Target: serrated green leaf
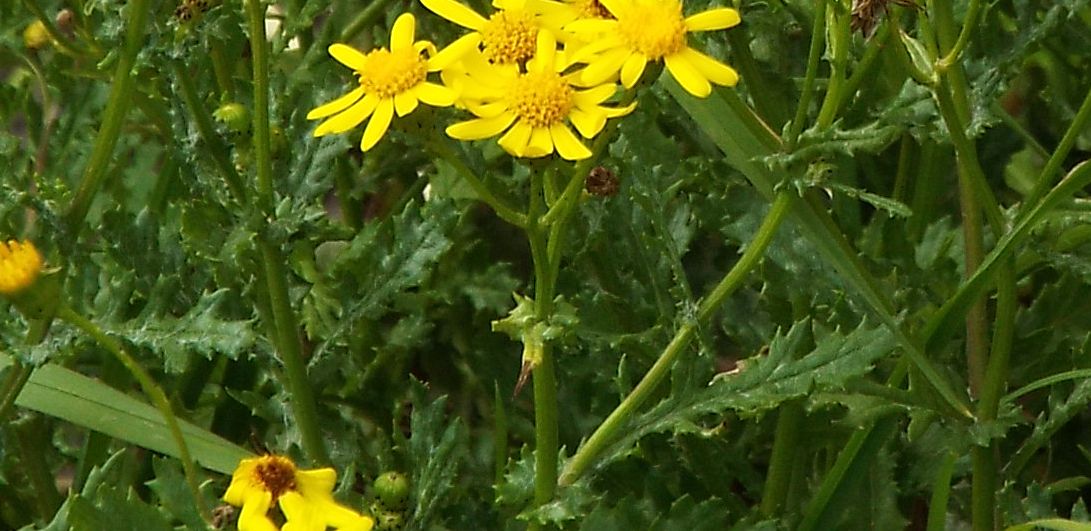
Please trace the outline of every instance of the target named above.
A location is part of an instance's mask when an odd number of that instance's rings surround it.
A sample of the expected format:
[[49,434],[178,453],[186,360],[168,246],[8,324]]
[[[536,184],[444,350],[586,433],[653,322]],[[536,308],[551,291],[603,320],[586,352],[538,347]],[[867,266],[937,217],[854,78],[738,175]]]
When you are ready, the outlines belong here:
[[184,315],[180,317],[153,315],[145,315],[127,323],[117,332],[134,344],[162,353],[164,357],[164,366],[167,371],[178,373],[185,369],[190,355],[199,353],[209,359],[214,354],[223,354],[235,359],[240,353],[250,350],[257,340],[252,321],[227,320],[220,318],[220,307],[228,296],[229,290],[222,289],[205,295]]
[[1006,528],[1005,531],[1030,531],[1043,528],[1055,531],[1091,531],[1091,524],[1056,518],[1046,519],[1035,520]]
[[466,452],[462,442],[466,436],[465,427],[461,422],[448,420],[445,413],[446,397],[441,397],[426,405],[426,394],[421,384],[415,382],[414,407],[410,422],[411,435],[408,442],[408,455],[411,468],[412,512],[408,530],[428,530],[439,509],[450,500],[449,496],[455,485],[455,480]]
[[791,399],[800,397],[816,391],[838,389],[848,380],[868,373],[876,361],[889,354],[895,347],[895,341],[887,329],[861,323],[858,328],[846,335],[836,332],[820,340],[814,350],[798,359],[792,359],[810,332],[810,321],[798,322],[787,334],[773,338],[767,356],[745,360],[736,373],[718,376],[707,388],[667,398],[645,413],[636,417],[620,438],[604,452],[604,463],[615,459],[645,435],[664,431],[685,432],[697,430],[695,422],[704,415],[734,410],[742,415],[756,415]]

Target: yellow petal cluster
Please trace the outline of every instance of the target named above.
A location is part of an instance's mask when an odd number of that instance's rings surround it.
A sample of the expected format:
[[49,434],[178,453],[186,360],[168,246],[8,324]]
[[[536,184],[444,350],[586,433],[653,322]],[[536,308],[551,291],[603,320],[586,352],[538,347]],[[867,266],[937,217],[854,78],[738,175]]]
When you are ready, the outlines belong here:
[[42,270],[43,262],[41,255],[33,244],[27,241],[10,240],[6,242],[0,242],[0,294],[7,295],[13,295],[21,292],[33,284],[37,279]]
[[[324,531],[329,527],[342,531],[370,531],[374,525],[373,520],[337,503],[331,495],[336,479],[336,472],[330,468],[311,470],[299,470],[288,457],[271,455],[242,459],[233,474],[231,482],[222,499],[227,503],[242,508],[238,521],[238,531]],[[269,514],[275,503],[283,517],[284,525],[278,528]]]
[[[729,28],[741,22],[737,10],[720,7],[684,17],[682,0],[492,0],[493,12],[484,15],[456,0],[420,0],[427,9],[468,31],[441,51],[428,41],[414,41],[415,21],[410,13],[399,16],[391,31],[390,47],[363,53],[343,43],[328,47],[333,58],[356,72],[358,86],[345,95],[309,111],[307,119],[325,119],[314,131],[315,136],[345,132],[367,120],[360,148],[367,152],[386,133],[395,114],[405,116],[423,102],[436,106],[456,106],[471,113],[474,118],[446,127],[447,135],[460,140],[477,140],[500,135],[498,144],[515,157],[542,157],[555,153],[569,161],[592,156],[584,142],[601,132],[608,118],[626,115],[633,107],[609,107],[608,102],[618,94],[617,83],[631,89],[642,76],[649,62],[662,61],[672,76],[690,93],[701,98],[711,94],[711,84],[733,86],[739,77],[733,68],[689,46],[687,33]],[[434,84],[426,79],[431,72],[439,72],[443,84]]]
[[427,81],[427,73],[439,70],[457,54],[437,52],[430,41],[415,41],[415,18],[406,12],[397,18],[391,31],[390,48],[381,48],[365,54],[347,45],[338,43],[331,45],[328,50],[333,58],[356,72],[358,86],[345,95],[311,110],[306,119],[325,119],[314,131],[314,136],[345,132],[368,120],[360,146],[365,152],[375,146],[388,130],[395,114],[404,116],[415,110],[420,102],[439,107],[452,105],[455,100],[455,93],[446,87]]

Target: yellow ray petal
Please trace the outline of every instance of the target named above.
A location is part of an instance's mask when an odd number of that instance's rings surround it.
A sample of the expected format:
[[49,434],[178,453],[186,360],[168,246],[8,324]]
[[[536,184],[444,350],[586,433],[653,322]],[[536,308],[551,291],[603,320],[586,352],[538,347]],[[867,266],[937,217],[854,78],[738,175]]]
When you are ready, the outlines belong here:
[[599,56],[591,62],[581,72],[581,81],[588,85],[596,85],[604,82],[615,76],[631,53],[628,49],[616,49]]
[[533,129],[526,148],[524,156],[534,158],[545,156],[553,152],[554,148],[549,129],[544,127],[540,127]]
[[738,81],[738,74],[733,68],[714,59],[696,50],[687,48],[678,53],[684,56],[685,60],[694,66],[701,74],[712,82],[724,86],[734,86]]
[[629,0],[600,0],[600,4],[608,10],[615,18],[619,18],[624,14],[625,14],[630,4]]
[[473,102],[467,104],[467,109],[479,118],[488,118],[497,116],[509,110],[509,104],[505,101],[496,101],[483,104],[471,103]]
[[391,30],[390,43],[390,50],[393,51],[412,47],[414,43],[415,31],[415,20],[412,14],[408,13],[403,13],[396,19]]
[[701,98],[707,97],[711,92],[711,86],[709,82],[692,63],[687,60],[685,55],[679,53],[675,53],[665,58],[666,67],[673,77],[686,91],[695,96]]
[[429,71],[436,71],[445,69],[455,62],[461,60],[464,56],[472,51],[481,41],[481,35],[478,33],[470,33],[461,37],[450,44],[428,60],[428,65]]
[[716,8],[693,15],[689,17],[685,18],[685,26],[688,31],[702,31],[717,30],[729,28],[739,24],[740,18],[738,11],[730,8]]
[[601,84],[585,90],[577,91],[574,96],[574,100],[578,106],[596,105],[608,99],[616,93],[616,85],[610,84]]
[[357,71],[362,70],[365,62],[365,54],[347,45],[339,43],[336,43],[329,46],[328,51],[336,60],[344,65]]
[[577,108],[572,110],[569,115],[569,119],[584,138],[591,138],[598,134],[602,130],[606,123],[607,118],[605,113],[599,112],[595,110],[585,110]]
[[561,123],[556,123],[551,126],[549,130],[553,145],[555,146],[558,154],[563,158],[570,161],[589,158],[593,153],[581,142],[575,136],[568,127]]
[[510,113],[500,115],[488,118],[482,118],[470,120],[454,124],[446,128],[446,134],[453,138],[461,140],[474,140],[492,137],[507,129],[516,118],[514,114]]
[[430,105],[440,107],[449,106],[453,104],[457,98],[457,94],[449,88],[429,82],[422,82],[413,89],[417,98]]
[[416,94],[414,90],[409,90],[396,94],[393,99],[395,111],[399,117],[404,116],[412,112],[417,107],[419,102]]
[[393,117],[394,109],[394,104],[392,98],[386,98],[380,101],[366,127],[361,142],[361,150],[366,152],[373,147],[382,137],[388,129]]
[[469,29],[475,30],[479,30],[485,26],[487,20],[467,6],[453,0],[421,0],[423,5],[430,10],[440,16],[450,21]]
[[510,154],[519,157],[523,157],[527,149],[527,145],[531,137],[532,129],[526,124],[522,122],[517,122],[509,131],[498,140],[498,144]]
[[342,96],[332,101],[319,106],[309,111],[306,117],[308,120],[319,119],[327,117],[342,111],[358,101],[364,94],[364,90],[361,86]]
[[351,129],[364,121],[367,117],[371,115],[380,99],[372,94],[368,94],[343,112],[332,117],[319,125],[313,133],[315,137],[333,133],[340,133]]
[[648,60],[645,55],[641,53],[634,53],[627,58],[620,71],[620,78],[622,85],[628,88],[633,87],[640,78],[643,73]]

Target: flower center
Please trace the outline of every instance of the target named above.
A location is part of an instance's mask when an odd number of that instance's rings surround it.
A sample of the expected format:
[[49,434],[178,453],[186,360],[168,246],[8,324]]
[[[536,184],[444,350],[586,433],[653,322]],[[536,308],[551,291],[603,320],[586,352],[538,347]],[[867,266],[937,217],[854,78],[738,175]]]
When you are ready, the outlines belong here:
[[42,259],[36,248],[30,243],[11,240],[5,243],[0,241],[0,293],[7,294],[17,293],[33,283],[37,278],[42,266]]
[[511,93],[511,108],[518,118],[533,128],[547,127],[563,121],[568,115],[574,105],[573,98],[574,92],[558,74],[553,72],[531,72],[521,76],[516,82]]
[[296,489],[295,473],[296,469],[293,463],[288,458],[270,455],[265,457],[255,468],[255,479],[264,489],[272,494],[273,501],[277,500],[279,496],[286,492],[292,491]]
[[487,23],[480,31],[483,42],[485,55],[492,63],[503,64],[521,63],[534,57],[538,28],[533,16],[528,12],[516,9],[498,11],[492,15]]
[[405,48],[392,52],[383,47],[372,51],[367,54],[362,69],[358,72],[360,84],[368,94],[374,94],[381,98],[388,98],[405,91],[424,81],[427,75],[427,63],[414,48]]
[[686,31],[681,2],[674,0],[638,0],[623,14],[619,15],[618,30],[621,37],[631,48],[644,54],[651,60],[657,60],[680,51],[686,47]]

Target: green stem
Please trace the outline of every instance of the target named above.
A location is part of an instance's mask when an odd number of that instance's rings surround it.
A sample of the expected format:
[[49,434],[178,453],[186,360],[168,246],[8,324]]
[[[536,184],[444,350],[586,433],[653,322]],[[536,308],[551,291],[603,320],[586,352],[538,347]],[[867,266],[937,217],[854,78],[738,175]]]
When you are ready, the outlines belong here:
[[927,351],[933,351],[952,334],[955,321],[959,315],[963,315],[972,303],[978,299],[991,286],[997,271],[1012,254],[1016,246],[1021,243],[1044,216],[1091,182],[1091,162],[1085,161],[1079,164],[1036,205],[1028,210],[1018,219],[1013,228],[1002,235],[995,246],[987,255],[978,269],[931,317],[925,327],[923,337]]
[[696,335],[697,327],[709,321],[713,314],[733,291],[739,287],[748,274],[759,262],[793,202],[793,197],[787,192],[781,192],[776,197],[764,221],[736,264],[701,302],[695,320],[681,325],[674,337],[639,383],[606,418],[568,462],[560,478],[560,485],[570,485],[591,467],[599,456],[617,436],[619,432],[667,376],[675,361]]
[[793,149],[802,131],[803,127],[814,91],[815,80],[821,55],[825,40],[826,18],[824,14],[826,10],[826,0],[817,0],[806,69],[797,108],[784,141],[789,151]]
[[775,516],[778,510],[785,505],[799,448],[799,434],[804,417],[802,402],[797,400],[783,404],[779,410],[773,447],[766,481],[763,489],[760,510],[767,517]]
[[274,196],[272,180],[270,136],[269,90],[268,63],[268,43],[266,37],[264,24],[265,16],[265,4],[260,0],[246,0],[246,8],[253,73],[253,142],[257,171],[257,197],[260,210],[268,215],[273,212]]
[[62,305],[58,310],[57,317],[75,326],[86,333],[107,350],[124,366],[138,383],[150,403],[159,410],[176,444],[187,482],[201,513],[206,519],[210,519],[210,513],[205,505],[199,488],[200,482],[197,469],[183,435],[179,424],[165,393],[146,370],[125,350],[120,342],[108,335],[94,323],[76,312],[66,305]]
[[[13,363],[8,377],[0,389],[0,421],[6,420],[18,397],[33,373],[33,368],[22,363],[17,357],[12,357]],[[35,319],[31,321],[24,340],[24,344],[30,346],[39,344],[43,341],[52,323],[52,318],[47,319]]]
[[856,65],[844,86],[837,105],[838,110],[844,108],[866,80],[874,78],[875,73],[873,69],[877,62],[880,52],[894,40],[898,26],[896,15],[891,14],[887,23],[882,25],[875,37],[868,41],[868,45],[863,55]]
[[527,216],[518,211],[507,202],[496,195],[488,187],[468,165],[441,139],[435,138],[429,144],[433,151],[454,168],[459,174],[473,189],[480,200],[484,202],[492,208],[500,218],[517,227],[522,228],[527,228]]
[[[304,451],[309,459],[320,466],[328,465],[330,460],[320,428],[315,397],[307,376],[306,365],[303,357],[299,323],[291,305],[284,257],[268,236],[262,235],[259,242],[266,295],[271,313],[272,327],[275,331],[273,338],[284,370],[287,387],[291,396],[291,406],[296,425],[300,432]],[[254,104],[253,141],[257,172],[257,195],[259,208],[267,216],[273,216],[274,195],[271,164],[268,62],[268,46],[264,29],[265,5],[261,0],[246,0],[246,7],[253,67]]]
[[1030,193],[1024,199],[1024,204],[1033,205],[1043,196],[1048,188],[1054,184],[1055,176],[1060,175],[1062,166],[1077,139],[1081,136],[1091,115],[1091,89],[1089,89],[1071,124],[1066,131],[1058,145],[1042,170]]
[[945,531],[948,501],[950,492],[950,483],[957,457],[955,453],[947,453],[937,473],[934,484],[929,506],[927,525],[927,531]]
[[210,114],[198,95],[193,83],[192,78],[180,62],[174,61],[171,66],[183,100],[194,120],[199,136],[208,149],[215,166],[228,186],[231,193],[240,204],[245,204],[245,187],[242,179],[229,159],[228,150],[217,133]]
[[273,339],[283,367],[287,387],[291,397],[290,404],[297,427],[300,432],[304,452],[311,461],[320,466],[325,466],[331,463],[320,427],[315,397],[307,374],[306,363],[303,357],[299,323],[291,306],[287,286],[287,272],[284,266],[284,260],[274,245],[263,238],[260,244],[265,284],[275,332]]
[[91,203],[104,181],[107,169],[119,136],[122,123],[131,105],[130,97],[133,89],[132,72],[136,57],[144,42],[144,33],[147,27],[146,20],[150,5],[148,0],[132,0],[128,7],[129,18],[127,22],[125,40],[112,81],[112,85],[103,120],[92,152],[85,168],[76,193],[65,214],[67,227],[75,234],[85,218]]
[[387,12],[386,7],[390,0],[373,0],[364,8],[357,15],[346,27],[339,36],[339,42],[350,42],[362,31],[375,23],[379,16]]
[[10,424],[13,429],[21,465],[33,491],[39,517],[42,521],[51,521],[63,500],[57,490],[50,466],[45,457],[44,450],[51,447],[50,433],[46,431],[40,416],[32,414]]
[[[557,412],[557,395],[555,375],[550,344],[538,334],[533,333],[524,338],[525,358],[536,360],[533,370],[535,421],[535,487],[534,502],[537,507],[552,500],[557,484],[558,452],[559,448]],[[543,179],[550,177],[538,168],[531,168],[530,198],[526,231],[531,248],[535,274],[535,317],[538,322],[548,321],[553,309],[554,283],[555,277],[551,274],[552,266],[549,262],[548,245],[545,229],[540,223],[540,216],[544,208]]]
[[[940,70],[944,70],[958,62],[962,53],[969,41],[973,30],[976,25],[978,15],[981,9],[981,0],[971,0],[966,13],[962,28],[957,40],[947,53],[939,62],[937,66]],[[944,2],[949,4],[952,2]]]
[[832,124],[839,110],[840,103],[844,100],[843,93],[845,86],[849,49],[852,41],[851,34],[850,22],[847,10],[835,0],[827,5],[827,15],[832,23],[832,27],[828,44],[829,53],[831,57],[829,78],[826,93],[816,121],[816,128],[824,129]]

